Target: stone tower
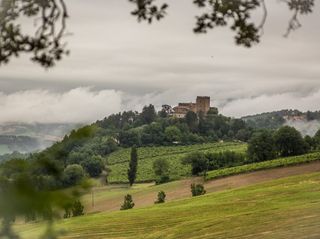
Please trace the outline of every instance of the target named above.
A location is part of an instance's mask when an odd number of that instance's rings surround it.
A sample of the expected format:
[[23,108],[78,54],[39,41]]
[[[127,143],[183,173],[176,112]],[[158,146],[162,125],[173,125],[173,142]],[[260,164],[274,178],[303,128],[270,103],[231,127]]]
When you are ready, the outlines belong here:
[[198,96],[196,100],[196,104],[197,112],[199,113],[201,112],[205,114],[209,111],[210,107],[210,97],[208,96]]

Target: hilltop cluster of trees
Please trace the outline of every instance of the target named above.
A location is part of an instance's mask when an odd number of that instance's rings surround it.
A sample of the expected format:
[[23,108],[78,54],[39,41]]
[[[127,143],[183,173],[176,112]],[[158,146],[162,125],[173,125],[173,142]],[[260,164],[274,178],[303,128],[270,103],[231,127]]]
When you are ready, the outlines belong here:
[[97,125],[106,130],[112,131],[117,136],[120,146],[127,147],[138,146],[159,145],[188,144],[222,140],[232,140],[236,139],[246,141],[251,137],[252,130],[246,126],[245,122],[239,119],[235,119],[223,116],[214,110],[208,112],[206,116],[197,114],[193,112],[188,112],[185,118],[179,119],[171,117],[163,110],[157,113],[153,105],[149,105],[144,107],[141,113],[130,111],[112,115],[105,119],[97,122]]

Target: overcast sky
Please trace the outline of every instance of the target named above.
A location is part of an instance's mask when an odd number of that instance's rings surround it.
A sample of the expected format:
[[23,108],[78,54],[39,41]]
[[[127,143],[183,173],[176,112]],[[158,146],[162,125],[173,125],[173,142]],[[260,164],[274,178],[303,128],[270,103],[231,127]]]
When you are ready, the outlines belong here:
[[283,38],[291,14],[286,5],[277,0],[266,1],[269,14],[262,42],[253,48],[247,49],[235,45],[232,32],[228,28],[216,29],[205,35],[195,35],[192,31],[195,21],[194,17],[199,11],[189,0],[170,1],[169,15],[161,22],[150,25],[143,23],[138,24],[135,18],[128,13],[135,7],[126,0],[66,0],[69,10],[68,32],[73,33],[66,38],[71,54],[52,69],[46,70],[29,61],[29,55],[11,61],[9,65],[0,67],[0,122],[16,121],[31,122],[90,122],[116,112],[127,109],[140,110],[144,104],[154,103],[158,108],[163,104],[174,105],[181,101],[194,101],[197,95],[211,95],[212,105],[219,107],[221,112],[229,116],[239,117],[245,115],[289,108],[296,108],[302,110],[320,110],[320,32],[319,28],[320,16],[320,7],[317,1],[313,14],[300,19],[303,27],[291,34],[289,38]]

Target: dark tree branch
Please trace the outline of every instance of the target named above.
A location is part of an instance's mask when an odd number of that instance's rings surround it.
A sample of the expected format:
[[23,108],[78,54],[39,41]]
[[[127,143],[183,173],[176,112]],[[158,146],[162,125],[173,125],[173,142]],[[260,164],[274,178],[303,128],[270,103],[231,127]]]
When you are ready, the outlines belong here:
[[261,2],[262,9],[263,11],[263,15],[262,20],[259,26],[258,25],[258,29],[260,30],[260,35],[263,35],[264,33],[264,26],[266,22],[268,14],[267,8],[266,5],[265,0],[260,0]]
[[289,21],[288,27],[286,32],[283,36],[288,37],[292,31],[296,30],[302,26],[299,20],[299,15],[306,15],[313,12],[312,11],[314,6],[314,0],[283,0],[281,1],[287,3],[288,6],[291,11],[293,11],[293,14],[290,20]]
[[[18,56],[21,52],[32,53],[31,60],[47,68],[54,66],[56,61],[60,60],[64,55],[68,54],[68,50],[66,50],[62,40],[66,28],[67,10],[64,0],[45,0],[41,1],[37,0],[2,0],[0,3],[0,64],[8,63],[12,56]],[[36,30],[34,35],[22,34],[20,24],[16,23],[18,19],[23,16],[34,18],[38,27]]]

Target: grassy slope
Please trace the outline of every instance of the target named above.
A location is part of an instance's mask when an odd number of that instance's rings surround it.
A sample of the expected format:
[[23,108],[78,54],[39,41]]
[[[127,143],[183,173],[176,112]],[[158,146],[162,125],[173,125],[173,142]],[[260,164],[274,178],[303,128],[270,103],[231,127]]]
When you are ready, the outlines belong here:
[[167,195],[167,201],[189,198],[191,194],[190,191],[190,184],[195,182],[198,183],[203,183],[208,193],[222,191],[228,189],[238,188],[286,177],[310,173],[316,172],[320,171],[320,161],[310,163],[301,165],[264,170],[237,175],[204,182],[202,177],[189,178],[160,185],[153,185],[152,183],[142,184],[136,184],[132,187],[128,187],[128,185],[118,184],[115,185],[101,186],[94,188],[94,206],[92,206],[92,194],[90,193],[85,195],[82,200],[85,206],[86,213],[112,211],[118,211],[123,201],[124,195],[128,194],[132,195],[137,208],[153,205],[156,196],[159,191],[165,191]]
[[[172,146],[164,147],[166,146],[156,147],[142,147],[138,149],[138,155],[139,159],[138,166],[137,178],[137,182],[150,181],[155,179],[155,176],[153,172],[152,165],[155,160],[161,158],[165,158],[169,161],[170,165],[170,177],[173,179],[178,179],[184,176],[190,176],[190,166],[181,164],[181,160],[186,154],[197,151],[208,152],[213,152],[229,150],[233,151],[244,152],[246,149],[246,144],[240,143],[231,143],[216,143],[200,144],[188,146]],[[112,170],[110,175],[108,178],[109,182],[127,182],[127,170],[129,162],[130,156],[130,149],[124,149],[116,152],[110,155],[107,160],[108,162],[108,167]]]
[[[141,209],[135,209],[127,211],[108,213],[103,213],[65,220],[59,223],[57,227],[66,229],[70,232],[64,238],[194,238],[311,238],[320,238],[320,173],[316,173],[287,178],[244,188],[209,194],[204,196],[177,201]],[[19,226],[19,231],[23,232],[24,238],[37,238],[40,229],[38,224]]]

